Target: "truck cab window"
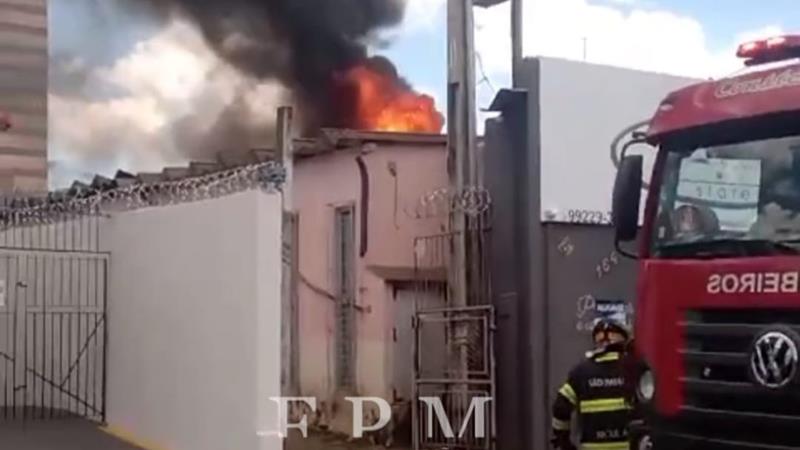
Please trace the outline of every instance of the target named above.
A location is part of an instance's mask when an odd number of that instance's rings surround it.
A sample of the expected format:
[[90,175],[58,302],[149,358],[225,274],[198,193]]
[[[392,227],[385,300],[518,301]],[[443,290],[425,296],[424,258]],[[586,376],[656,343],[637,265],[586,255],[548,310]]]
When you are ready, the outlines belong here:
[[[653,241],[654,253],[664,255],[663,249],[692,246],[712,252],[717,243],[766,242],[797,245],[800,251],[800,136],[694,149],[690,151],[675,151],[668,156],[659,198],[659,208]],[[758,246],[758,253],[775,247]]]

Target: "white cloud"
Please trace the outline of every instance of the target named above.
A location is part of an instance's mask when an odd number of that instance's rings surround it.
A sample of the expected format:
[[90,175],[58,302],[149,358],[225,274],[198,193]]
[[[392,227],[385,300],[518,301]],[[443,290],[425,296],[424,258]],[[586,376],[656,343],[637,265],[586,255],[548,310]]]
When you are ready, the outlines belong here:
[[[687,76],[704,77],[725,75],[741,66],[735,55],[735,44],[749,37],[780,33],[780,27],[772,26],[730,37],[730,45],[721,50],[711,50],[702,24],[694,18],[666,10],[649,7],[645,9],[637,8],[637,1],[624,6],[590,4],[587,0],[526,0],[524,10],[525,37],[523,41],[526,54],[558,57],[591,62]],[[504,4],[486,11],[479,11],[476,16],[476,48],[483,55],[485,69],[495,76],[509,73],[510,68],[509,5]]]
[[[523,41],[524,53],[529,56],[549,56],[589,62],[692,77],[704,78],[724,76],[737,71],[743,64],[735,56],[737,44],[751,39],[781,34],[780,26],[768,26],[729,37],[731,42],[722,49],[710,50],[702,24],[694,18],[674,13],[637,0],[612,0],[602,5],[583,0],[524,0],[523,24],[525,32]],[[479,54],[481,63],[476,66],[478,80],[482,79],[484,71],[495,89],[510,85],[511,64],[510,6],[508,2],[489,9],[476,9],[476,50]],[[477,101],[479,108],[487,108],[496,93],[486,82],[477,86]],[[480,132],[487,114],[480,113],[478,123]]]
[[[245,77],[217,57],[194,28],[186,23],[175,22],[148,39],[138,43],[132,52],[107,67],[89,68],[85,89],[94,93],[108,89],[115,94],[99,98],[88,98],[84,95],[50,94],[51,140],[52,152],[56,158],[79,162],[93,170],[124,168],[130,170],[158,170],[165,165],[182,163],[189,158],[209,157],[208,150],[224,150],[225,142],[205,143],[204,136],[214,127],[223,138],[229,138],[234,130],[219,130],[221,114],[231,114],[231,105],[235,105],[236,126],[244,127],[235,130],[238,135],[229,143],[231,148],[249,143],[241,143],[253,136],[240,136],[253,129],[267,129],[274,120],[274,106],[288,99],[287,92],[280,85],[261,82]],[[67,62],[68,70],[80,70],[80,61]],[[221,147],[216,149],[200,148],[214,144]],[[186,148],[194,143],[198,148]]]
[[404,19],[399,30],[397,30],[397,35],[407,35],[411,33],[430,30],[441,24],[447,0],[406,0],[406,7]]

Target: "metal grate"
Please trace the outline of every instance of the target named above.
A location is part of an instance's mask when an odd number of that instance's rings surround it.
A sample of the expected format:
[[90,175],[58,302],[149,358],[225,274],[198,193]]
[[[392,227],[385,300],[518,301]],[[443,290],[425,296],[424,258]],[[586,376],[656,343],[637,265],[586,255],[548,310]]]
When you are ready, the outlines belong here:
[[[437,449],[482,450],[492,448],[493,436],[494,407],[491,402],[481,402],[480,399],[488,399],[492,397],[492,393],[487,384],[472,384],[463,388],[455,389],[447,383],[437,384],[422,384],[417,391],[420,397],[440,400],[446,422],[436,414],[435,408],[417,399],[417,413],[414,425],[418,435],[417,443],[419,449]],[[449,426],[450,430],[445,429]]]
[[[415,398],[432,396],[441,400],[443,409],[454,428],[455,436],[448,438],[438,426],[436,420],[431,422],[429,406],[418,400],[413,411],[414,441],[416,449],[493,449],[495,433],[495,412],[494,397],[495,387],[493,349],[494,312],[492,306],[470,306],[470,307],[421,310],[415,313],[415,380],[414,384]],[[478,398],[493,399],[483,405],[484,419],[483,428],[485,432],[481,437],[476,437],[474,419],[463,436],[458,436],[458,431],[466,418],[472,401]]]
[[36,205],[45,205],[29,197],[24,199],[8,198],[0,199],[0,283],[4,287],[0,301],[0,420],[37,420],[73,416],[80,416],[101,422],[105,420],[106,357],[106,305],[109,255],[100,251],[100,223],[103,219],[97,204],[87,202],[73,205],[72,209],[35,210]]
[[355,295],[355,275],[354,270],[355,248],[354,244],[355,236],[354,207],[349,206],[336,209],[335,218],[336,247],[335,252],[336,282],[338,291],[336,309],[336,376],[337,386],[341,388],[352,388],[355,384]]
[[754,382],[750,372],[750,359],[754,341],[764,330],[779,327],[800,331],[800,314],[793,310],[740,310],[720,309],[689,311],[684,322],[685,344],[681,351],[685,365],[684,385],[686,396],[683,414],[682,430],[706,437],[743,442],[759,440],[751,443],[756,449],[760,445],[788,446],[794,448],[800,447],[800,436],[793,431],[800,425],[800,386],[796,383],[779,390],[767,389]]
[[0,255],[0,276],[6,285],[5,297],[0,306],[0,420],[24,420],[76,416],[85,417],[101,422],[105,419],[106,287],[108,264],[108,255],[80,252],[58,252],[1,250]]
[[[495,445],[495,382],[493,353],[494,311],[490,305],[491,293],[488,274],[490,225],[489,199],[487,194],[485,202],[477,202],[475,211],[463,211],[467,217],[457,228],[451,223],[451,231],[415,239],[415,286],[419,291],[415,305],[414,328],[414,399],[412,429],[414,449],[493,449]],[[438,422],[429,415],[428,406],[418,399],[428,395],[442,400],[443,414],[448,415],[456,436],[450,437],[429,428]],[[458,436],[458,432],[468,414],[471,401],[477,398],[492,399],[484,405],[485,435],[479,438],[473,433],[475,423],[471,424],[463,436]],[[442,296],[444,307],[432,309],[419,301],[432,295]],[[460,208],[449,208],[451,213]]]

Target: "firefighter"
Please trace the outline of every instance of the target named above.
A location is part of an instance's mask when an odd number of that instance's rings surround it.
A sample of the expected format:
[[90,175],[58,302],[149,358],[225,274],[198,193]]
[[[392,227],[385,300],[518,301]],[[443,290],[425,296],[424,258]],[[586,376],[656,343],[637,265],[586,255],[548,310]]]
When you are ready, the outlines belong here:
[[625,395],[624,362],[623,353],[626,349],[629,333],[625,325],[611,318],[600,318],[595,321],[592,332],[596,349],[587,353],[586,358],[571,371],[566,382],[560,389],[553,407],[552,427],[553,431],[552,445],[559,450],[571,450],[576,449],[571,440],[571,420],[574,412],[577,416],[580,432],[581,450],[629,450],[628,431],[630,409]]

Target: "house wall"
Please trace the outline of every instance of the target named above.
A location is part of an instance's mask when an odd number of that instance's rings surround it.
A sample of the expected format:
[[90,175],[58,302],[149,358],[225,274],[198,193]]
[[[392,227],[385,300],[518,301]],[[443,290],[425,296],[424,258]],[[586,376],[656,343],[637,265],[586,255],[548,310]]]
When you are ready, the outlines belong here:
[[277,449],[281,443],[275,438],[258,439],[258,431],[276,430],[276,409],[268,397],[280,395],[280,257],[281,205],[279,195],[250,191],[213,200],[113,214],[102,230],[102,247],[113,255],[109,282],[108,423],[112,429],[170,450]]
[[[439,233],[446,217],[414,218],[415,204],[424,193],[447,186],[445,147],[441,145],[414,146],[406,144],[374,145],[339,151],[296,162],[294,174],[294,199],[299,218],[299,268],[301,280],[298,287],[300,336],[300,385],[302,394],[314,396],[324,401],[331,400],[336,392],[335,315],[334,213],[337,206],[354,204],[356,213],[356,290],[358,309],[356,313],[356,390],[358,394],[382,397],[390,401],[394,364],[392,340],[393,316],[393,281],[412,280],[414,263],[413,250],[414,238]],[[361,179],[356,158],[359,154],[363,158],[369,181],[369,191],[366,254],[358,255],[361,242]]]

